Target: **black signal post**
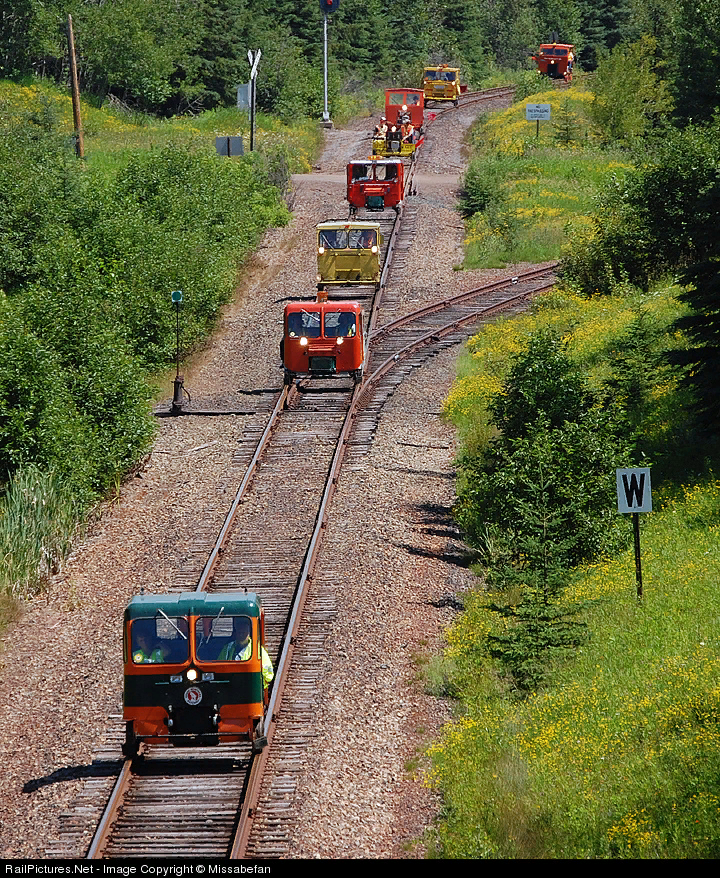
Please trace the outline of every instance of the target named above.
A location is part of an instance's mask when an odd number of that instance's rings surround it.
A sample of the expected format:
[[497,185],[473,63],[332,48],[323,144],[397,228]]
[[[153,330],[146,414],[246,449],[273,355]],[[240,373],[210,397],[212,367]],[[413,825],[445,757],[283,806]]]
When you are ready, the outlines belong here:
[[180,354],[180,330],[179,317],[180,305],[183,300],[183,294],[181,290],[176,290],[171,293],[171,301],[175,305],[176,313],[176,376],[174,380],[174,388],[172,406],[172,413],[177,414],[182,411],[184,378],[179,374]]

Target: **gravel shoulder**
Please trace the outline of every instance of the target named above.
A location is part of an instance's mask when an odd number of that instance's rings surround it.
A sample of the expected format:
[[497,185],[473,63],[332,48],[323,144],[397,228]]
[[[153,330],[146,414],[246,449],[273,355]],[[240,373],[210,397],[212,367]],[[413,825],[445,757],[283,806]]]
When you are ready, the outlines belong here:
[[[472,575],[457,563],[458,541],[448,514],[454,498],[454,432],[438,415],[453,378],[456,351],[450,349],[419,371],[388,402],[366,465],[342,475],[325,551],[342,552],[348,575],[336,584],[340,610],[331,635],[330,661],[324,683],[326,709],[318,719],[319,748],[311,755],[301,789],[306,806],[293,848],[292,857],[406,858],[423,856],[424,846],[415,840],[430,826],[439,806],[435,793],[423,787],[420,754],[450,717],[448,704],[426,695],[418,678],[419,659],[439,650],[453,610],[432,604],[472,586]],[[162,591],[179,580],[190,561],[188,550],[201,512],[204,527],[219,527],[235,489],[228,481],[228,465],[253,414],[237,414],[208,418],[161,418],[156,442],[146,463],[105,506],[46,593],[26,602],[21,618],[6,631],[0,654],[0,849],[4,858],[43,858],[48,841],[56,836],[59,816],[80,790],[111,716],[122,713],[122,613],[130,598],[141,591]],[[277,356],[284,299],[314,288],[315,265],[308,244],[317,221],[346,215],[344,168],[348,160],[364,153],[365,125],[326,132],[326,150],[315,173],[295,177],[294,218],[286,228],[270,230],[243,273],[234,304],[227,308],[211,341],[183,370],[193,407],[252,412],[256,391],[279,387],[283,379]],[[420,176],[413,277],[399,280],[406,288],[408,309],[456,290],[469,289],[504,272],[460,272],[452,269],[462,260],[463,225],[453,206],[463,160],[460,126],[441,166],[436,162]]]

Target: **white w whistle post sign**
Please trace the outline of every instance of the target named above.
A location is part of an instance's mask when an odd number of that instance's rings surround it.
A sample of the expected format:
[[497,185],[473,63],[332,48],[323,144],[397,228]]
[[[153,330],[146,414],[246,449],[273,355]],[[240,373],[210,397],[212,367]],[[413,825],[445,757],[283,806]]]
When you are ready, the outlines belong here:
[[639,524],[639,513],[652,511],[650,468],[616,469],[618,512],[633,515],[637,592],[638,599],[642,599],[642,581]]

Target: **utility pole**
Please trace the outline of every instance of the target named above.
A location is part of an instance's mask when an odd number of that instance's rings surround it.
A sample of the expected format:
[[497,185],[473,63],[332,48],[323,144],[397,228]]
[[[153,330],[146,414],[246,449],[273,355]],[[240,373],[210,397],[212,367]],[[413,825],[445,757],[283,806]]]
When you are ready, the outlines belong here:
[[73,31],[71,15],[68,15],[67,26],[67,34],[69,51],[71,82],[72,101],[74,121],[76,154],[78,158],[84,158],[84,144],[81,119],[80,106],[80,101]]

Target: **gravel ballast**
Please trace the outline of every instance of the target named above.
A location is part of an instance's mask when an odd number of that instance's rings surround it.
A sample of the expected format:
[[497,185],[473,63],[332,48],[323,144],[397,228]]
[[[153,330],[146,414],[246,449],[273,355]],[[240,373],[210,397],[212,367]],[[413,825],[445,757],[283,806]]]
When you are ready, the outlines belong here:
[[[431,826],[440,805],[436,793],[423,786],[423,751],[450,718],[448,703],[426,694],[418,672],[423,660],[442,648],[443,632],[456,613],[443,599],[472,587],[473,575],[457,562],[460,546],[449,515],[454,496],[455,431],[438,416],[452,381],[458,348],[447,350],[412,375],[387,403],[372,446],[362,465],[342,473],[324,549],[343,559],[347,574],[337,582],[338,612],[329,641],[328,669],[323,681],[325,708],[317,720],[317,749],[309,755],[299,790],[304,806],[289,856],[300,858],[330,857],[399,858],[424,856],[423,831]],[[166,590],[181,576],[200,514],[205,528],[219,528],[236,487],[228,482],[229,464],[252,414],[160,419],[157,440],[145,464],[102,509],[47,592],[25,602],[22,617],[6,631],[0,654],[0,818],[2,855],[7,858],[41,858],[58,829],[58,818],[80,789],[111,716],[122,711],[122,612],[134,593]],[[279,388],[283,379],[277,356],[284,299],[315,288],[313,232],[316,222],[348,215],[343,186],[345,162],[365,154],[370,119],[344,130],[327,131],[325,152],[314,174],[295,177],[294,217],[287,228],[270,230],[243,273],[234,305],[228,307],[211,342],[183,371],[193,406],[240,412],[253,409],[253,390]],[[454,208],[459,175],[463,168],[462,136],[467,120],[445,131],[446,163],[436,143],[418,178],[418,233],[410,251],[413,277],[390,279],[407,291],[407,310],[513,272],[461,272],[453,269],[462,261],[463,223]]]

